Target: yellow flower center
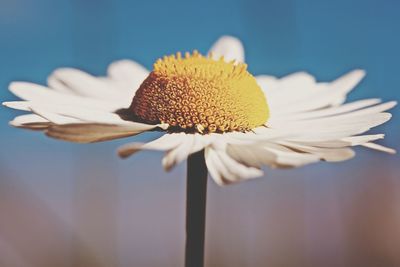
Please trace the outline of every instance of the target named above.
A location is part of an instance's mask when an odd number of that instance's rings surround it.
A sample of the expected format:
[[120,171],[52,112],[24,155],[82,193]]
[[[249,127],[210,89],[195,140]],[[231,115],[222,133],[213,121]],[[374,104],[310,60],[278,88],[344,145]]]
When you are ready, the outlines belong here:
[[264,94],[258,85],[255,78],[247,71],[247,65],[242,63],[226,62],[222,57],[218,60],[203,56],[196,51],[191,54],[186,53],[184,58],[180,53],[158,59],[154,65],[154,69],[140,86],[133,99],[130,109],[136,118],[145,123],[166,123],[170,125],[170,130],[176,132],[198,132],[203,134],[216,132],[220,133],[234,131],[240,131],[244,132],[266,123],[269,115],[268,106]]

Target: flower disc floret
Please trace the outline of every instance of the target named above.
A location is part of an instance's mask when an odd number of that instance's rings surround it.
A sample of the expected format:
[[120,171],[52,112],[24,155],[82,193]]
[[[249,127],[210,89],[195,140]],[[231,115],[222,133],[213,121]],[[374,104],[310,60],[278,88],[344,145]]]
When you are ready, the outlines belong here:
[[198,132],[203,134],[216,132],[220,133],[237,131],[245,132],[266,123],[269,115],[268,106],[264,94],[254,78],[247,70],[247,65],[242,63],[226,62],[222,57],[218,60],[203,56],[196,51],[191,54],[186,53],[184,57],[179,53],[157,60],[153,70],[141,85],[134,97],[130,109],[137,118],[146,123],[168,123],[172,132]]

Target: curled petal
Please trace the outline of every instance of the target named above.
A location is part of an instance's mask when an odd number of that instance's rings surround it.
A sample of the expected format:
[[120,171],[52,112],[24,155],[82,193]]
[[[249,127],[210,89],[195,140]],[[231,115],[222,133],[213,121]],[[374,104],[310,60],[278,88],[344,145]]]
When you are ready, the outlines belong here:
[[233,159],[224,151],[212,148],[213,147],[207,147],[205,150],[205,157],[207,166],[210,173],[215,182],[220,185],[225,185],[249,179],[261,176],[264,174],[260,169],[253,167],[246,166]]

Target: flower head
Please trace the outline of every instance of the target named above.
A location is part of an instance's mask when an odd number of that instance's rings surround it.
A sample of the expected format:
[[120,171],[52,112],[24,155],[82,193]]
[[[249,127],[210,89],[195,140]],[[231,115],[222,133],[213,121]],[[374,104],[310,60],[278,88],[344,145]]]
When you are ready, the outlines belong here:
[[206,162],[210,174],[218,184],[227,184],[263,175],[261,168],[264,164],[274,168],[297,167],[319,161],[343,161],[355,156],[351,147],[358,145],[391,153],[395,151],[373,142],[383,138],[383,134],[364,134],[368,130],[389,120],[391,115],[385,111],[395,106],[395,102],[380,103],[380,99],[367,99],[344,104],[347,95],[365,75],[363,70],[355,70],[330,83],[319,83],[309,74],[301,71],[282,78],[263,75],[255,77],[248,72],[244,59],[243,47],[238,39],[226,36],[220,39],[211,49],[209,56],[204,56],[197,52],[169,56],[157,60],[151,73],[133,61],[126,60],[118,61],[110,65],[107,77],[95,77],[76,69],[65,68],[56,70],[48,79],[48,87],[25,82],[12,82],[9,89],[24,101],[4,102],[5,106],[31,112],[17,117],[11,122],[13,126],[44,131],[48,136],[74,142],[89,143],[128,137],[148,131],[158,130],[164,133],[162,137],[147,143],[130,143],[118,149],[120,157],[126,157],[145,149],[167,151],[162,163],[167,171],[191,154],[204,149]]

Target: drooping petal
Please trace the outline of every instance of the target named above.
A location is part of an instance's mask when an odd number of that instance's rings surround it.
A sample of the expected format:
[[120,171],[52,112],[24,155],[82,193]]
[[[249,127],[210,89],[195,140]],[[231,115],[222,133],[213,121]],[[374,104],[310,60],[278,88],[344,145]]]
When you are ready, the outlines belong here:
[[267,143],[246,145],[236,144],[228,144],[227,148],[227,152],[231,157],[247,166],[258,167],[258,168],[264,165],[274,168],[289,168],[298,167],[323,160],[328,161],[341,161],[349,159],[354,156],[354,152],[349,148],[322,148],[302,145],[285,141],[275,143]]
[[223,185],[225,184],[225,180],[223,172],[225,171],[226,173],[226,169],[225,167],[220,161],[216,154],[212,149],[208,148],[206,148],[204,153],[205,155],[205,159],[208,171],[215,182],[219,185]]
[[174,133],[166,134],[159,138],[147,143],[131,143],[123,146],[119,148],[118,152],[121,157],[125,158],[139,151],[144,150],[152,150],[167,151],[162,161],[163,166],[167,171],[171,169],[176,165],[183,161],[191,154],[201,150],[208,146],[214,139],[212,135],[208,135],[206,136],[198,134]]
[[307,153],[303,153],[296,151],[290,149],[277,143],[267,143],[262,146],[262,148],[272,153],[276,156],[276,162],[270,167],[278,167],[282,168],[295,167],[299,167],[308,164],[320,161],[320,157],[314,154]]
[[174,133],[170,134],[165,134],[159,138],[147,143],[130,143],[122,146],[118,149],[118,153],[120,157],[125,158],[130,156],[139,151],[146,150],[151,150],[168,151],[176,147],[181,143],[181,139],[184,135],[184,133]]
[[241,163],[247,166],[255,167],[256,168],[260,168],[264,165],[271,166],[276,166],[276,155],[271,152],[253,144],[251,145],[247,145],[227,144],[227,152],[232,158]]
[[181,143],[176,147],[168,151],[163,159],[162,163],[164,167],[167,171],[171,169],[176,165],[186,159],[189,155],[197,152],[209,146],[213,143],[216,138],[215,134],[208,135],[192,134],[184,134],[182,137]]
[[212,146],[208,146],[205,150],[205,158],[207,167],[212,177],[217,184],[221,185],[225,185],[262,176],[263,174],[262,170],[254,167],[244,165],[240,163],[232,158],[223,150],[216,148]]
[[242,44],[240,40],[237,38],[230,36],[223,36],[217,40],[213,45],[209,51],[212,55],[214,59],[219,59],[222,55],[226,61],[236,60],[238,62],[244,62],[244,49]]
[[191,151],[191,149],[194,143],[194,135],[190,134],[184,134],[181,138],[179,145],[172,149],[166,152],[166,153],[162,160],[162,164],[165,170],[167,171],[171,170],[174,166],[178,164],[184,160],[188,157]]
[[53,138],[74,142],[81,143],[89,143],[105,141],[120,138],[132,136],[158,127],[158,125],[150,125],[139,123],[132,123],[130,124],[121,125],[101,124],[79,123],[75,124],[71,124],[57,125],[58,124],[50,125],[49,128],[44,132],[49,136]]

